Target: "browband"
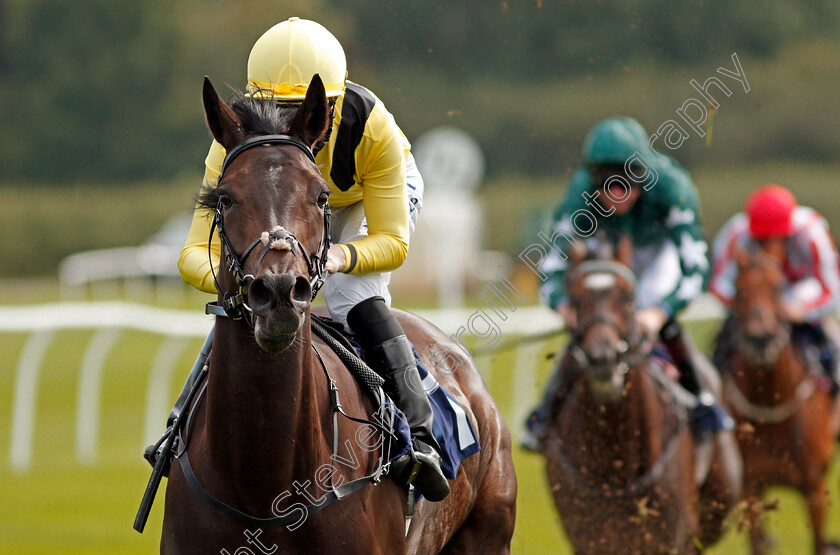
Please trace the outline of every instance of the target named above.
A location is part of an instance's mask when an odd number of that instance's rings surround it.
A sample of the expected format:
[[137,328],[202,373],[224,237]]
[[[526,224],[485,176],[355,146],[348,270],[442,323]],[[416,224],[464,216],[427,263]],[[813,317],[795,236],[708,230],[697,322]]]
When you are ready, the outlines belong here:
[[301,140],[294,136],[283,134],[275,134],[273,135],[267,135],[251,138],[239,144],[228,152],[224,160],[218,181],[220,181],[226,170],[237,156],[247,149],[257,146],[268,144],[283,144],[295,146],[304,152],[311,161],[315,164],[315,156],[310,147]]

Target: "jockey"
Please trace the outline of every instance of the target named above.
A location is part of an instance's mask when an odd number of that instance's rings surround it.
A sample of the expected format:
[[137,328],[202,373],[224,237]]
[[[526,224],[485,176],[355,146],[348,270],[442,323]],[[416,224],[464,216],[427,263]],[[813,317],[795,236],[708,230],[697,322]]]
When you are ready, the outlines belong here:
[[[636,290],[637,324],[645,336],[659,336],[679,371],[681,385],[698,397],[698,403],[690,415],[693,432],[698,439],[709,437],[719,430],[731,428],[734,423],[709,392],[701,390],[696,366],[708,364],[676,320],[676,315],[702,292],[709,272],[709,264],[700,221],[697,192],[686,170],[672,158],[650,149],[647,134],[638,122],[631,118],[617,117],[603,120],[593,127],[584,140],[581,164],[572,175],[566,197],[557,208],[553,222],[554,237],[570,237],[585,244],[588,250],[597,250],[599,241],[604,239],[616,245],[621,236],[628,235],[634,244],[633,269],[639,280]],[[565,255],[552,248],[541,267],[546,277],[541,289],[543,300],[563,317],[569,328],[575,328],[575,315],[566,293],[565,280],[569,266]],[[559,368],[548,386],[541,404],[529,417],[521,443],[525,448],[538,450],[550,413],[551,402],[565,394],[563,369]],[[580,220],[587,220],[588,229],[579,230]],[[590,219],[580,217],[585,211]]]
[[[449,494],[449,485],[441,469],[440,448],[433,434],[433,412],[420,382],[411,344],[390,309],[389,274],[404,262],[422,203],[424,185],[407,140],[381,101],[369,90],[346,79],[346,58],[341,44],[327,29],[315,22],[294,17],[270,28],[255,43],[248,59],[248,94],[287,105],[302,102],[313,74],[321,74],[331,109],[331,125],[324,145],[315,151],[317,163],[331,190],[330,242],[323,293],[331,318],[356,335],[372,368],[385,379],[385,390],[406,415],[413,438],[413,453],[391,465],[392,475],[405,483],[411,482],[428,500],[439,501]],[[208,251],[211,223],[205,212],[197,210],[178,263],[183,281],[201,291],[217,293],[212,272],[219,269],[220,239],[214,234]],[[214,140],[205,161],[204,187],[215,187],[225,155],[225,149]],[[193,378],[188,380],[170,419],[180,412]]]
[[788,281],[781,299],[780,314],[792,324],[794,339],[809,341],[819,349],[819,358],[823,370],[830,380],[832,395],[840,389],[838,382],[838,352],[837,341],[840,331],[830,315],[837,308],[840,297],[840,269],[838,265],[838,253],[825,219],[813,209],[799,205],[791,191],[778,185],[768,184],[753,192],[747,200],[744,210],[731,218],[718,234],[714,243],[714,267],[710,290],[726,305],[731,307],[734,301],[737,266],[734,255],[737,248],[749,251],[758,249],[762,243],[776,240],[783,241],[785,254],[783,269]]

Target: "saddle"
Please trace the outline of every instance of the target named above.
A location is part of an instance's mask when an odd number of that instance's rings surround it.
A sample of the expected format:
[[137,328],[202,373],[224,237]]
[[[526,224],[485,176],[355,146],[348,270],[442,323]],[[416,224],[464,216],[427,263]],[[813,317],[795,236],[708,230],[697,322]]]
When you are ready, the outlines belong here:
[[[465,411],[447,389],[436,381],[426,368],[417,351],[412,344],[412,349],[421,379],[434,415],[434,435],[441,449],[441,468],[445,476],[452,481],[456,478],[459,466],[463,460],[480,450],[479,442]],[[319,337],[334,351],[364,387],[371,388],[375,382],[377,387],[381,385],[382,379],[369,368],[364,361],[365,354],[352,335],[345,332],[344,326],[328,318],[311,314],[312,330]],[[408,444],[400,443],[391,461],[404,455],[409,449]],[[406,427],[403,437],[410,438],[410,433],[404,417],[396,419]],[[373,373],[374,377],[369,376],[368,372]],[[399,409],[393,408],[401,415]]]

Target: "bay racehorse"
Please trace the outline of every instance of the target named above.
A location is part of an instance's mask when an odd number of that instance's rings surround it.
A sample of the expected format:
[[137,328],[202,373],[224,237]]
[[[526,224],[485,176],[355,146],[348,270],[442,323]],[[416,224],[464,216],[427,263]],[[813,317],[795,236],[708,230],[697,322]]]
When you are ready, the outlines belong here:
[[231,106],[220,99],[209,80],[205,79],[203,95],[207,122],[212,134],[228,153],[217,188],[203,192],[198,204],[215,213],[225,263],[218,276],[219,304],[239,319],[217,316],[206,384],[184,429],[187,447],[172,464],[167,487],[161,549],[165,553],[347,553],[508,553],[514,524],[516,487],[509,432],[475,367],[457,344],[427,321],[406,312],[397,312],[398,319],[436,380],[460,402],[480,440],[482,450],[463,461],[448,497],[440,503],[419,500],[406,533],[407,490],[390,479],[381,479],[384,444],[371,417],[379,409],[331,349],[311,333],[310,301],[322,275],[328,240],[328,188],[310,150],[326,139],[330,111],[320,77],[314,76],[302,106],[287,108],[241,95]]
[[629,240],[620,241],[617,260],[580,260],[580,253],[571,257],[569,296],[577,317],[569,346],[560,363],[565,381],[551,407],[551,425],[542,447],[555,504],[576,553],[692,553],[715,542],[723,533],[723,521],[739,498],[741,468],[735,440],[729,432],[706,442],[702,458],[695,455],[695,443],[687,419],[687,409],[694,400],[668,372],[666,365],[651,358],[652,343],[641,335],[635,323],[635,277],[629,268],[632,256]]
[[[744,463],[744,495],[746,499],[757,500],[770,485],[785,485],[799,490],[805,498],[811,521],[814,553],[833,552],[822,533],[827,507],[827,494],[824,476],[833,453],[838,430],[837,403],[819,383],[819,370],[812,373],[791,340],[791,324],[780,316],[779,305],[785,282],[782,264],[783,244],[768,242],[762,251],[751,253],[739,249],[735,254],[738,270],[735,282],[736,292],[732,313],[718,337],[715,357],[724,372],[724,399],[738,425],[738,436]],[[760,525],[751,527],[751,537],[754,553],[764,553],[770,543]]]

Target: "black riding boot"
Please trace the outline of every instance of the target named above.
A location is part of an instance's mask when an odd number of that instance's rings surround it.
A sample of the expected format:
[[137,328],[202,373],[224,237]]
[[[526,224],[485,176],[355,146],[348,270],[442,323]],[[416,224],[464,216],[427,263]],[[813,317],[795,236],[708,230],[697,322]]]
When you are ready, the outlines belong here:
[[697,362],[695,357],[700,355],[694,352],[685,333],[679,323],[672,317],[666,323],[660,331],[660,337],[672,358],[680,374],[680,385],[697,397],[697,404],[691,411],[689,417],[695,439],[703,440],[722,430],[733,430],[734,422],[731,417],[715,398],[711,391],[702,390],[698,376]]
[[838,360],[840,356],[838,353],[838,348],[828,336],[823,327],[819,325],[820,331],[820,360],[823,369],[830,382],[830,395],[835,398],[840,390],[840,382],[838,379]]
[[820,367],[829,380],[831,396],[836,396],[840,388],[838,381],[838,351],[837,347],[828,335],[823,324],[817,323],[803,323],[794,325],[792,329],[792,335],[804,351],[815,348]]
[[568,363],[571,356],[567,348],[545,389],[540,404],[532,410],[525,422],[525,427],[519,439],[519,443],[522,448],[534,452],[540,451],[555,404],[562,400],[568,392],[569,386],[574,379],[574,366]]
[[413,452],[403,460],[396,461],[392,466],[398,481],[413,484],[429,501],[440,501],[450,493],[449,484],[441,469],[440,448],[433,434],[433,415],[430,403],[422,386],[413,352],[410,343],[382,297],[373,297],[356,305],[348,314],[347,320],[365,352],[367,360],[371,367],[385,379],[385,390],[407,418],[413,439]]

